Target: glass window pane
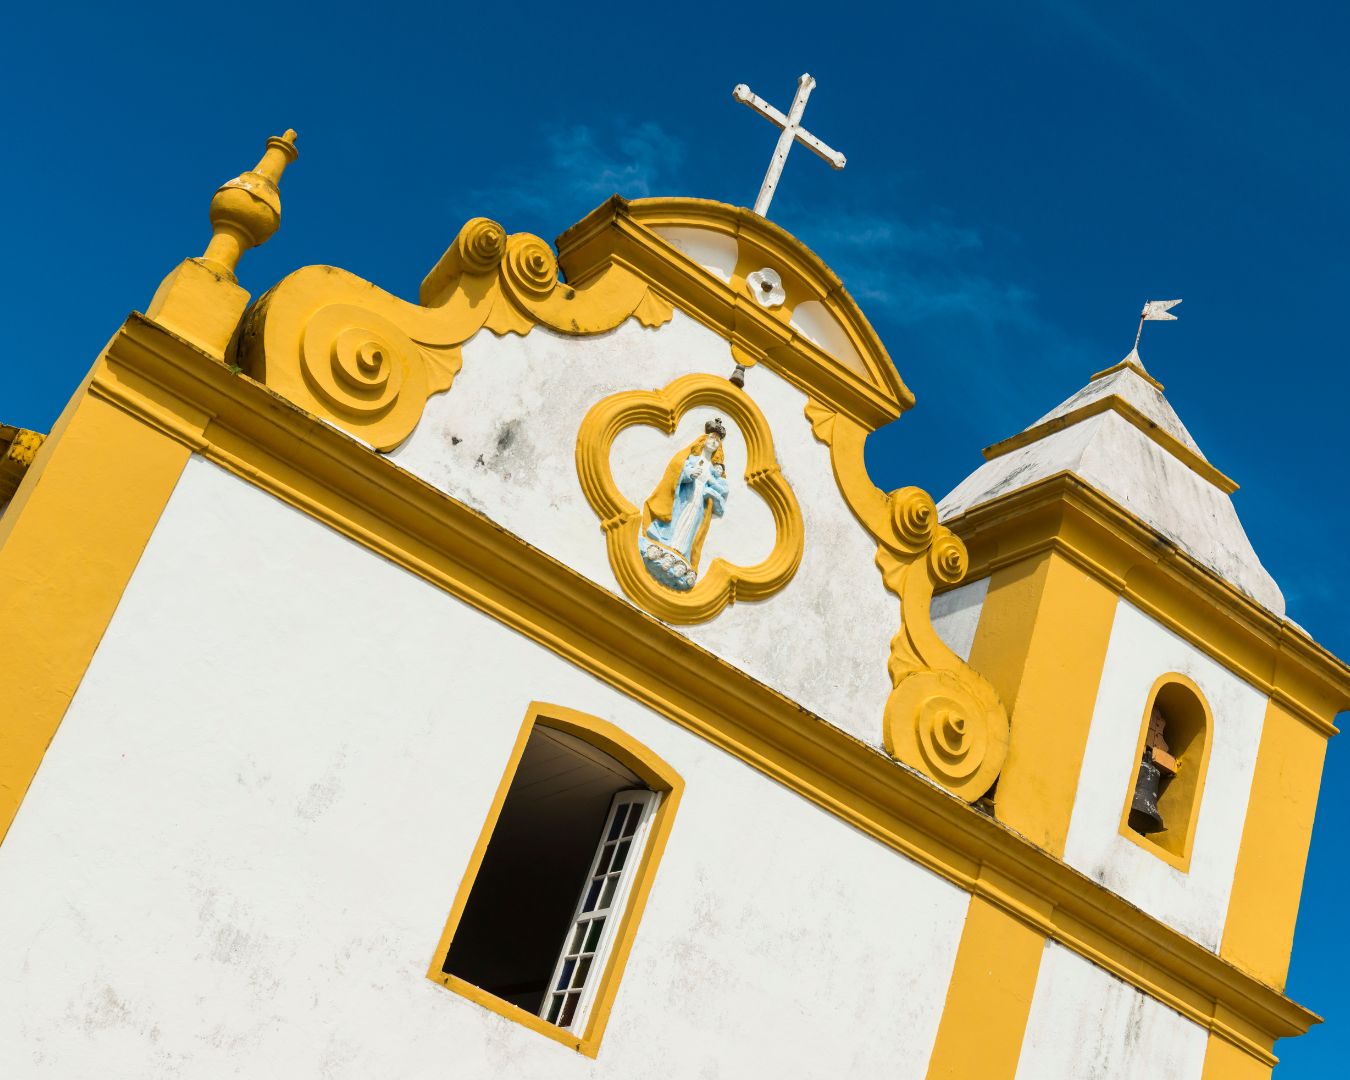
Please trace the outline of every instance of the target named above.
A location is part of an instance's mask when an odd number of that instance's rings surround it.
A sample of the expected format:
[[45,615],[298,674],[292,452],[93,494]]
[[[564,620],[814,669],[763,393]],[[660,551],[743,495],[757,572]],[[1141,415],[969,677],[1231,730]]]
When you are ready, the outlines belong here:
[[559,1026],[566,1027],[570,1025],[575,1017],[576,1009],[580,996],[579,991],[575,991],[568,994],[560,1016],[558,1022]]
[[592,881],[588,889],[585,902],[583,906],[583,911],[588,912],[594,910],[602,884],[600,878]]
[[619,878],[619,874],[614,874],[606,879],[599,903],[599,908],[606,909],[611,906]]
[[573,959],[567,959],[564,964],[557,983],[555,989],[560,991],[568,989],[576,961]]
[[631,840],[624,840],[619,845],[611,868],[614,872],[622,870],[625,864],[629,849],[631,844]]
[[579,963],[573,983],[573,987],[578,989],[584,987],[587,979],[592,962],[592,958],[583,958]]
[[625,816],[622,808],[618,808],[615,812],[613,821],[606,839],[613,840],[618,837],[623,825]]
[[582,945],[586,927],[585,923],[581,923],[576,926],[572,936],[572,940],[566,951],[571,954],[579,953],[582,949]]
[[563,995],[559,994],[554,994],[548,1011],[547,1018],[548,1022],[557,1024],[559,1013],[563,1000]]
[[623,835],[626,837],[631,837],[635,831],[643,807],[638,803],[634,803],[628,808],[627,819],[623,829]]
[[611,843],[605,846],[602,852],[596,871],[597,876],[602,875],[609,871],[611,861],[614,857],[615,845]]
[[599,941],[604,922],[604,918],[597,918],[590,923],[585,945],[585,952],[594,953]]

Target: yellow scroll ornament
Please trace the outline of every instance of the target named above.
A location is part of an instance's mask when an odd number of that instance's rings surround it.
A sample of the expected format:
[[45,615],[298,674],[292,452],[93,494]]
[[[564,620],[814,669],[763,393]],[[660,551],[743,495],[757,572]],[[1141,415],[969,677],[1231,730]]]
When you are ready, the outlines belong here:
[[556,255],[541,238],[524,233],[507,236],[501,225],[486,218],[470,219],[422,284],[419,304],[408,303],[345,271],[325,266],[308,266],[286,277],[258,301],[245,320],[238,362],[248,373],[288,399],[383,451],[396,447],[412,432],[430,395],[450,388],[462,364],[461,345],[481,329],[525,335],[539,324],[564,334],[583,335],[610,331],[632,316],[645,326],[660,326],[673,316],[672,304],[626,267],[614,263],[579,287],[559,282]]
[[987,793],[1002,770],[1010,741],[1007,711],[990,683],[942,642],[931,622],[931,605],[936,587],[956,585],[969,569],[965,546],[955,534],[940,524],[933,498],[916,486],[885,493],[872,484],[862,458],[866,432],[860,425],[813,402],[805,410],[817,437],[829,445],[836,479],[855,516],[878,541],[876,560],[887,588],[900,598],[900,629],[892,640],[888,668],[893,686],[885,707],[883,730],[885,749],[897,759],[921,771],[964,800],[973,802]]

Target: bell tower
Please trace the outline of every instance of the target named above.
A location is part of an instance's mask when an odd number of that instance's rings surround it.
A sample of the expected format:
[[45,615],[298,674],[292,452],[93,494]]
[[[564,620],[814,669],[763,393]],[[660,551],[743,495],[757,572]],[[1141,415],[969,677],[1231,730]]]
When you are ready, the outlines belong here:
[[1255,554],[1230,498],[1238,486],[1206,458],[1134,351],[1023,431],[985,449],[986,461],[939,504],[940,519],[968,544],[972,569],[965,582],[934,599],[934,624],[954,650],[991,681],[1010,711],[1011,733],[1007,761],[989,801],[1000,822],[1268,985],[1284,985],[1325,748],[1337,712],[1350,706],[1350,670],[1285,616],[1284,597]]

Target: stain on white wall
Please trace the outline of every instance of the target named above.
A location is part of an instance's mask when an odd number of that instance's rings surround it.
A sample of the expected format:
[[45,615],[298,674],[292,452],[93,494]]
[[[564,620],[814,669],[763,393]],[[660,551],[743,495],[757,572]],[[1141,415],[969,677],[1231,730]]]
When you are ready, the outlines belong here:
[[1047,942],[1042,958],[1015,1080],[1199,1080],[1203,1067],[1208,1033],[1171,1009],[1055,942]]
[[[594,404],[617,391],[657,389],[692,371],[727,377],[735,364],[728,342],[678,310],[671,323],[653,331],[630,320],[610,333],[583,340],[536,329],[525,337],[481,333],[464,347],[464,366],[450,392],[432,397],[416,430],[392,459],[615,593],[621,594],[608,562],[600,522],[584,497],[575,467],[576,436],[583,418]],[[678,628],[680,632],[858,738],[879,747],[885,701],[891,689],[887,668],[890,641],[899,628],[899,600],[885,589],[875,563],[876,543],[856,520],[837,488],[827,446],[817,441],[804,414],[806,396],[764,366],[749,369],[745,389],[770,423],[778,462],[801,507],[805,530],[805,551],[795,578],[780,592],[760,602],[737,602],[709,622]],[[725,516],[711,523],[703,567],[719,555],[745,566],[761,560],[774,546],[773,524],[766,504],[744,484],[744,439],[730,423],[726,449],[732,489]],[[637,507],[651,495],[671,458],[695,438],[716,410],[702,408],[687,415],[671,437],[651,427],[634,426],[616,440],[611,460],[615,480]]]
[[[1267,696],[1128,602],[1120,600],[1114,618],[1066,842],[1065,861],[1203,946],[1217,952],[1227,910],[1267,703]],[[1196,824],[1189,872],[1182,872],[1120,833],[1121,814],[1137,778],[1136,748],[1149,693],[1158,677],[1174,672],[1189,676],[1203,691],[1213,715],[1212,747]]]
[[[968,904],[967,894],[519,635],[212,465],[195,458],[189,463],[0,852],[0,1075],[17,1078],[243,1076],[444,1078],[723,1077],[924,1076]],[[687,786],[597,1061],[593,1061],[464,999],[424,977],[530,700],[557,702],[610,720],[653,749],[682,774]]]

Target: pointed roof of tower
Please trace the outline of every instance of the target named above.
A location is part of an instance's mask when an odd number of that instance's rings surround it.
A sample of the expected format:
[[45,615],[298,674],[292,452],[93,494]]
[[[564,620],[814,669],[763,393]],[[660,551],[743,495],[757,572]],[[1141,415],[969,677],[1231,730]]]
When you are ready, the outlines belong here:
[[1130,512],[1204,566],[1276,615],[1284,615],[1284,599],[1277,585],[1263,567],[1241,525],[1230,497],[1238,485],[1208,461],[1163,394],[1163,386],[1148,374],[1134,350],[1123,361],[1094,375],[1085,387],[1018,434],[985,449],[986,463],[959,484],[938,506],[942,520],[947,521],[1009,493],[1062,473],[1073,474]]

